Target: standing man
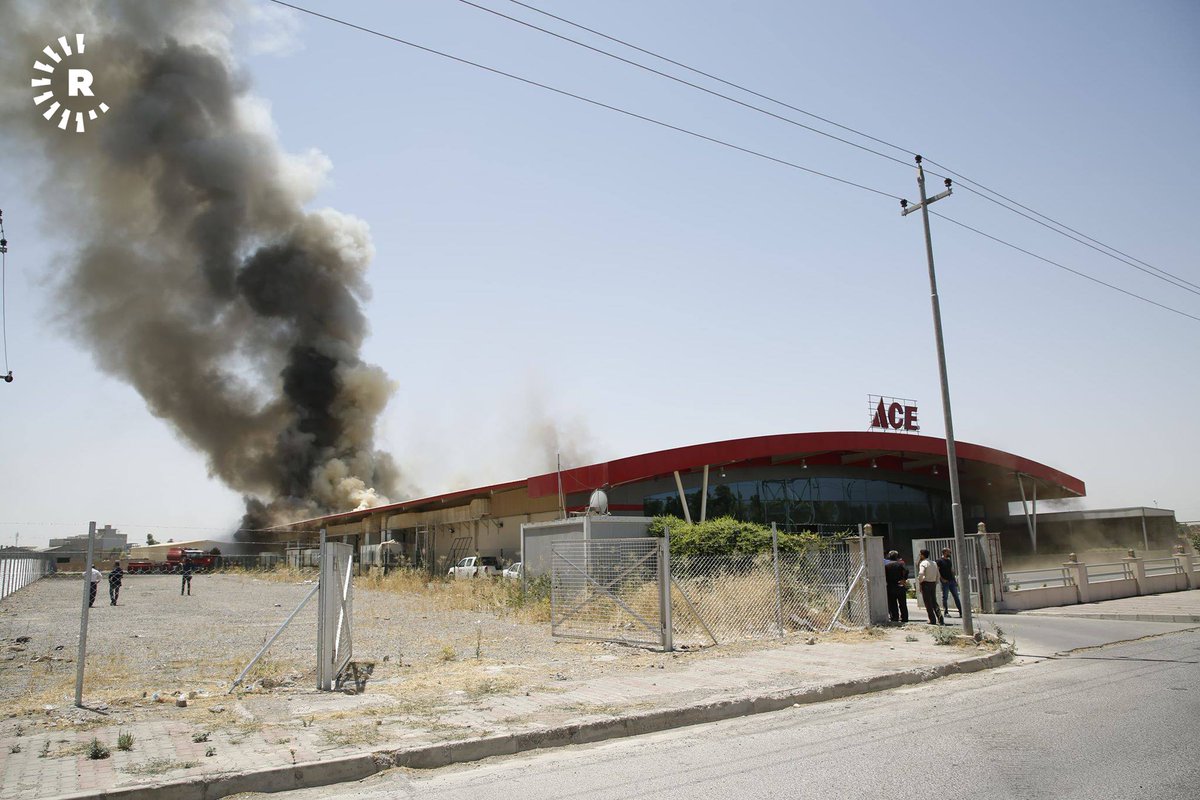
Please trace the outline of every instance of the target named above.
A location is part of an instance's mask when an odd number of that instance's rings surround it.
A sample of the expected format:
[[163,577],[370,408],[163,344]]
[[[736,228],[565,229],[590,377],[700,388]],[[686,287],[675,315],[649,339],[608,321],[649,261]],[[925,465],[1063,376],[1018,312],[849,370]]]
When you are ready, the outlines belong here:
[[194,566],[191,558],[185,555],[182,567],[181,597],[184,593],[185,588],[187,593],[190,597],[191,581],[194,570]]
[[945,625],[944,619],[936,598],[936,589],[939,578],[937,563],[930,559],[928,550],[922,549],[919,554],[920,558],[918,569],[918,581],[921,594],[929,619],[929,624]]
[[108,579],[111,605],[116,606],[118,603],[118,598],[122,582],[123,574],[119,561],[116,561],[110,573]]
[[950,615],[947,603],[947,593],[951,594],[955,600],[957,610],[960,618],[962,617],[962,610],[956,578],[951,559],[951,549],[943,548],[941,558],[937,559],[936,563],[942,583],[942,606],[945,616]]
[[892,622],[908,623],[907,593],[909,573],[904,561],[900,560],[898,551],[894,550],[888,552],[884,565],[888,600],[889,616]]
[[93,606],[97,594],[98,584],[102,577],[101,572],[92,565],[88,568],[89,591],[89,607]]

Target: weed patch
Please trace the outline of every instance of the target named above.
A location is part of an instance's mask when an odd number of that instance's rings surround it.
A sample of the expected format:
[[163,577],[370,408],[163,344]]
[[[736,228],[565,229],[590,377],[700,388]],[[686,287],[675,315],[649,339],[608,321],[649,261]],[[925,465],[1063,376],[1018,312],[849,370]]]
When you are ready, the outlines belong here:
[[163,774],[174,770],[189,769],[197,766],[199,762],[193,761],[177,761],[167,758],[155,758],[143,763],[126,766],[122,771],[129,774],[142,776]]
[[328,730],[322,731],[322,738],[327,744],[344,747],[376,744],[382,736],[377,725],[371,724],[362,724],[339,730]]

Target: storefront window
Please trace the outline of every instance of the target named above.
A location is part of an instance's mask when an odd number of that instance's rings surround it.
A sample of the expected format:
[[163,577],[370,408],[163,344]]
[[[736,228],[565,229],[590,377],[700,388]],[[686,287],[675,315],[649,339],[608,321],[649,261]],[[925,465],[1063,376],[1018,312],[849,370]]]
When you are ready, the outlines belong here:
[[[805,526],[826,525],[854,526],[867,522],[884,526],[890,533],[889,538],[898,541],[948,531],[950,527],[949,500],[944,493],[885,480],[832,477],[803,477],[770,479],[709,484],[707,518],[726,516],[767,524],[775,523],[783,530],[803,530]],[[643,497],[643,508],[646,516],[669,515],[684,517],[677,492],[671,491]],[[686,493],[689,510],[693,520],[699,520],[701,492],[695,489]]]

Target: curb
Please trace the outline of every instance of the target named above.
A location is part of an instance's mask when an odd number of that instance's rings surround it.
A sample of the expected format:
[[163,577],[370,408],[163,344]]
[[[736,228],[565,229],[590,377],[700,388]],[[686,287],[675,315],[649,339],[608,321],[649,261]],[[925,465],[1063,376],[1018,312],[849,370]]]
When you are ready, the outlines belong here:
[[308,788],[364,779],[378,772],[395,767],[429,769],[540,749],[591,743],[718,721],[892,689],[957,674],[966,674],[993,668],[1014,660],[1013,648],[1006,647],[997,652],[934,667],[920,668],[812,688],[793,688],[752,697],[736,698],[543,729],[399,750],[384,750],[275,768],[195,778],[161,784],[125,787],[101,792],[83,792],[61,795],[47,800],[214,800],[241,792],[274,792]]
[[1169,614],[1120,614],[1060,613],[1054,614],[1028,615],[1042,617],[1064,617],[1074,619],[1092,619],[1114,621],[1158,622],[1165,623],[1200,624],[1200,615],[1188,614],[1173,615]]

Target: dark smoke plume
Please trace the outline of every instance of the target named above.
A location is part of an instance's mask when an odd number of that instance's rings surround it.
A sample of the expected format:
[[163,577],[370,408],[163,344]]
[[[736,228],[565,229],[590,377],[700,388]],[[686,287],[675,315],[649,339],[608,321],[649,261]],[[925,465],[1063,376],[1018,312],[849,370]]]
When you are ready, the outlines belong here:
[[[230,55],[231,14],[246,10],[236,3],[189,0],[78,0],[63,2],[0,3],[0,139],[8,156],[28,156],[43,177],[38,193],[67,260],[53,278],[64,326],[92,353],[99,368],[135,386],[151,411],[207,456],[210,472],[248,499],[245,527],[254,528],[303,516],[376,505],[397,489],[399,474],[390,456],[374,449],[374,427],[393,387],[383,371],[358,356],[368,328],[359,303],[368,295],[363,275],[373,251],[365,223],[331,210],[306,210],[327,163],[317,152],[298,157],[282,152],[263,104],[251,96]],[[33,105],[33,64],[59,36],[85,33],[88,48],[73,64],[93,70],[95,95],[111,108],[84,133],[59,130]]]

